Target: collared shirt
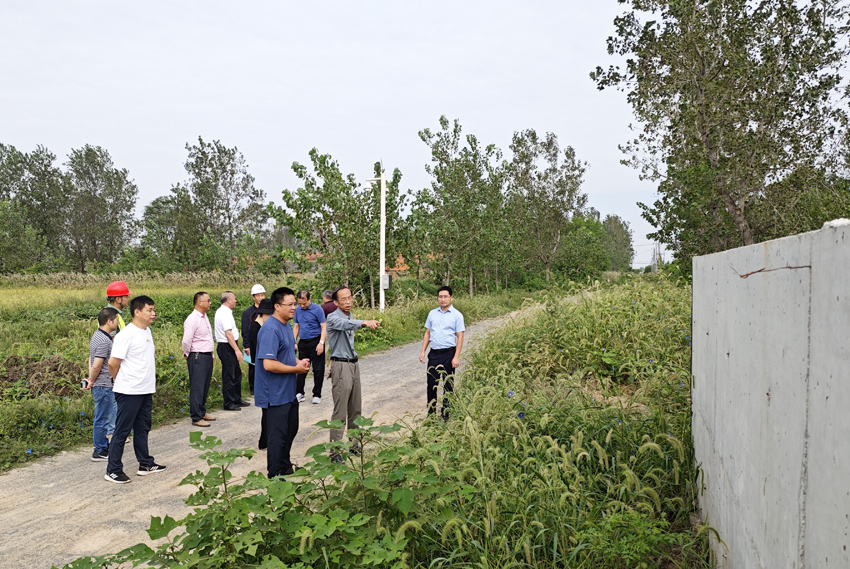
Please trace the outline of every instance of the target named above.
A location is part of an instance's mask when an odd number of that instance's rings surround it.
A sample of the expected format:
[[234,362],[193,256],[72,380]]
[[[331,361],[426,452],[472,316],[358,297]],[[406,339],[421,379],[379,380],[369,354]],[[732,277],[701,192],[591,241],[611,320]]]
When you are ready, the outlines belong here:
[[156,373],[154,344],[150,328],[140,329],[132,322],[118,333],[114,339],[111,356],[122,360],[119,370],[115,378],[113,389],[114,393],[137,395],[151,394],[156,392]]
[[243,343],[243,347],[247,349],[252,348],[251,340],[249,332],[251,323],[251,318],[256,310],[258,308],[253,304],[244,310],[241,316],[241,323]]
[[321,336],[321,324],[325,322],[326,318],[324,312],[321,307],[311,302],[307,309],[302,309],[299,305],[296,309],[293,322],[299,325],[299,333],[300,339],[314,339]]
[[346,316],[344,312],[339,308],[327,317],[327,336],[332,358],[333,357],[352,359],[357,357],[357,353],[354,349],[354,331],[363,327],[363,321],[354,319],[350,315]]
[[232,309],[222,304],[217,310],[214,317],[215,333],[215,340],[219,343],[228,343],[225,331],[230,330],[233,335],[234,341],[238,341],[239,337],[239,331],[232,313]]
[[296,373],[276,373],[265,370],[262,360],[269,359],[277,361],[285,365],[296,366],[295,342],[291,325],[283,323],[275,317],[271,317],[261,326],[257,336],[257,346],[255,350],[255,405],[264,408],[290,403],[296,400]]
[[93,365],[95,359],[99,357],[103,360],[99,373],[94,382],[93,387],[113,387],[113,381],[108,368],[108,361],[111,354],[113,340],[112,336],[101,328],[97,329],[92,337],[90,343],[90,358],[89,365]]
[[184,323],[184,332],[182,340],[182,347],[183,353],[186,357],[192,352],[213,352],[215,348],[211,327],[207,315],[195,309],[187,318]]
[[432,349],[445,349],[457,346],[457,333],[465,331],[464,318],[462,314],[450,304],[445,313],[440,306],[432,310],[429,314],[424,327],[430,330],[430,345]]
[[336,305],[333,301],[329,301],[322,304],[321,307],[324,313],[326,318],[332,313],[336,311],[338,307]]
[[122,316],[122,310],[114,306],[109,302],[105,307],[114,308],[118,312],[118,316],[119,322],[118,328],[109,334],[112,338],[121,330],[125,327],[125,323]]

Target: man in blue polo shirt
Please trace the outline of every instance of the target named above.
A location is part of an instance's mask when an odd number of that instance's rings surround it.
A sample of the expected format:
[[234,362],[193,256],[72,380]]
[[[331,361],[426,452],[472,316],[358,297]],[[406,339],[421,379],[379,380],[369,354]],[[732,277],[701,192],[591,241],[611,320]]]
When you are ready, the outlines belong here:
[[255,362],[255,405],[266,409],[268,436],[267,458],[268,478],[292,474],[296,469],[291,461],[290,454],[292,443],[297,433],[299,424],[298,402],[296,398],[296,374],[308,372],[310,359],[296,360],[294,334],[288,323],[294,317],[296,305],[295,294],[291,289],[282,286],[273,292],[271,298],[274,308],[273,316],[260,328],[254,352]]
[[430,342],[431,349],[428,354],[427,387],[428,415],[435,413],[437,401],[437,385],[442,379],[444,391],[442,414],[443,420],[448,420],[448,403],[446,395],[453,392],[454,371],[459,366],[465,328],[463,315],[452,306],[452,289],[448,286],[443,286],[438,289],[438,301],[440,306],[429,313],[425,325],[426,331],[423,339],[420,362],[425,363],[426,350]]
[[[314,384],[312,392],[312,404],[320,404],[323,384],[326,355],[324,351],[327,333],[325,313],[321,307],[311,302],[310,292],[306,290],[300,290],[297,296],[298,307],[295,313],[293,330],[294,336],[298,339],[297,348],[299,357],[309,359],[313,370]],[[296,397],[300,403],[304,401],[305,387],[307,373],[297,375],[297,390]]]

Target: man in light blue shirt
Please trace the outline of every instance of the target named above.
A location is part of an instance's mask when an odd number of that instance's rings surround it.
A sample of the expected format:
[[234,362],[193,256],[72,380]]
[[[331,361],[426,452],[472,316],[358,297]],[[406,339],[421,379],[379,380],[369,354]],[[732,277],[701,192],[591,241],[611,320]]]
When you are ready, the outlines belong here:
[[423,339],[420,362],[425,363],[426,350],[430,342],[431,349],[428,353],[427,388],[428,414],[435,414],[437,401],[437,385],[442,379],[444,393],[442,411],[442,418],[447,422],[449,405],[446,395],[453,392],[454,371],[459,366],[465,328],[463,315],[452,306],[452,289],[448,286],[443,286],[438,289],[438,301],[440,306],[429,313],[425,325],[426,331]]

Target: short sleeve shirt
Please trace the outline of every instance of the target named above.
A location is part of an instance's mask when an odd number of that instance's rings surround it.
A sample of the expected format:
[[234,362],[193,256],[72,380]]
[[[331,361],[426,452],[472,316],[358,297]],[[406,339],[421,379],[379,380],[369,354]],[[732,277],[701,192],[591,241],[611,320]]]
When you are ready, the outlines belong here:
[[113,341],[112,336],[103,330],[99,328],[93,335],[90,342],[90,364],[91,366],[96,358],[103,358],[103,363],[93,385],[96,387],[113,387],[113,382],[108,367],[108,362],[112,349]]
[[255,406],[264,408],[286,404],[295,401],[296,395],[296,373],[276,373],[265,370],[262,360],[269,359],[277,361],[285,365],[296,366],[295,343],[292,327],[273,317],[267,320],[261,327],[257,337],[257,345],[254,350],[255,372]]
[[294,322],[298,324],[300,328],[299,333],[300,338],[305,339],[313,339],[321,336],[321,324],[325,322],[326,318],[323,309],[318,305],[311,303],[305,311],[299,306],[295,310]]
[[434,309],[429,313],[424,327],[430,330],[430,344],[432,349],[444,349],[455,347],[457,343],[457,333],[465,331],[464,319],[462,314],[451,305],[444,313],[440,307]]
[[156,377],[154,344],[150,328],[141,329],[131,322],[115,336],[112,348],[111,357],[123,360],[113,386],[113,391],[120,394],[137,395],[151,394],[156,392]]

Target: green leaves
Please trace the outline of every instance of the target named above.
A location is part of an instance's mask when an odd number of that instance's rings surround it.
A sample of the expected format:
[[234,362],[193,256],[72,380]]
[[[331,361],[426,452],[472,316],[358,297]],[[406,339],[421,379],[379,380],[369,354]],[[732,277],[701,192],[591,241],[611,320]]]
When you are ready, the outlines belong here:
[[[643,127],[638,137],[623,147],[630,165],[640,169],[646,178],[659,180],[660,199],[651,207],[643,206],[645,218],[659,230],[651,236],[671,246],[679,259],[689,262],[693,254],[705,254],[770,238],[778,218],[790,217],[789,201],[765,193],[766,188],[800,171],[822,170],[819,175],[830,178],[842,167],[834,147],[846,133],[848,118],[846,105],[841,102],[842,79],[840,70],[850,50],[846,42],[836,40],[846,32],[848,4],[834,0],[816,3],[685,0],[655,0],[651,2],[625,1],[632,9],[615,20],[616,34],[608,39],[608,52],[626,58],[626,68],[598,69],[590,75],[600,88],[622,87]],[[796,195],[816,196],[819,189],[815,184],[801,184]],[[783,234],[814,229],[808,224],[787,228]]]

